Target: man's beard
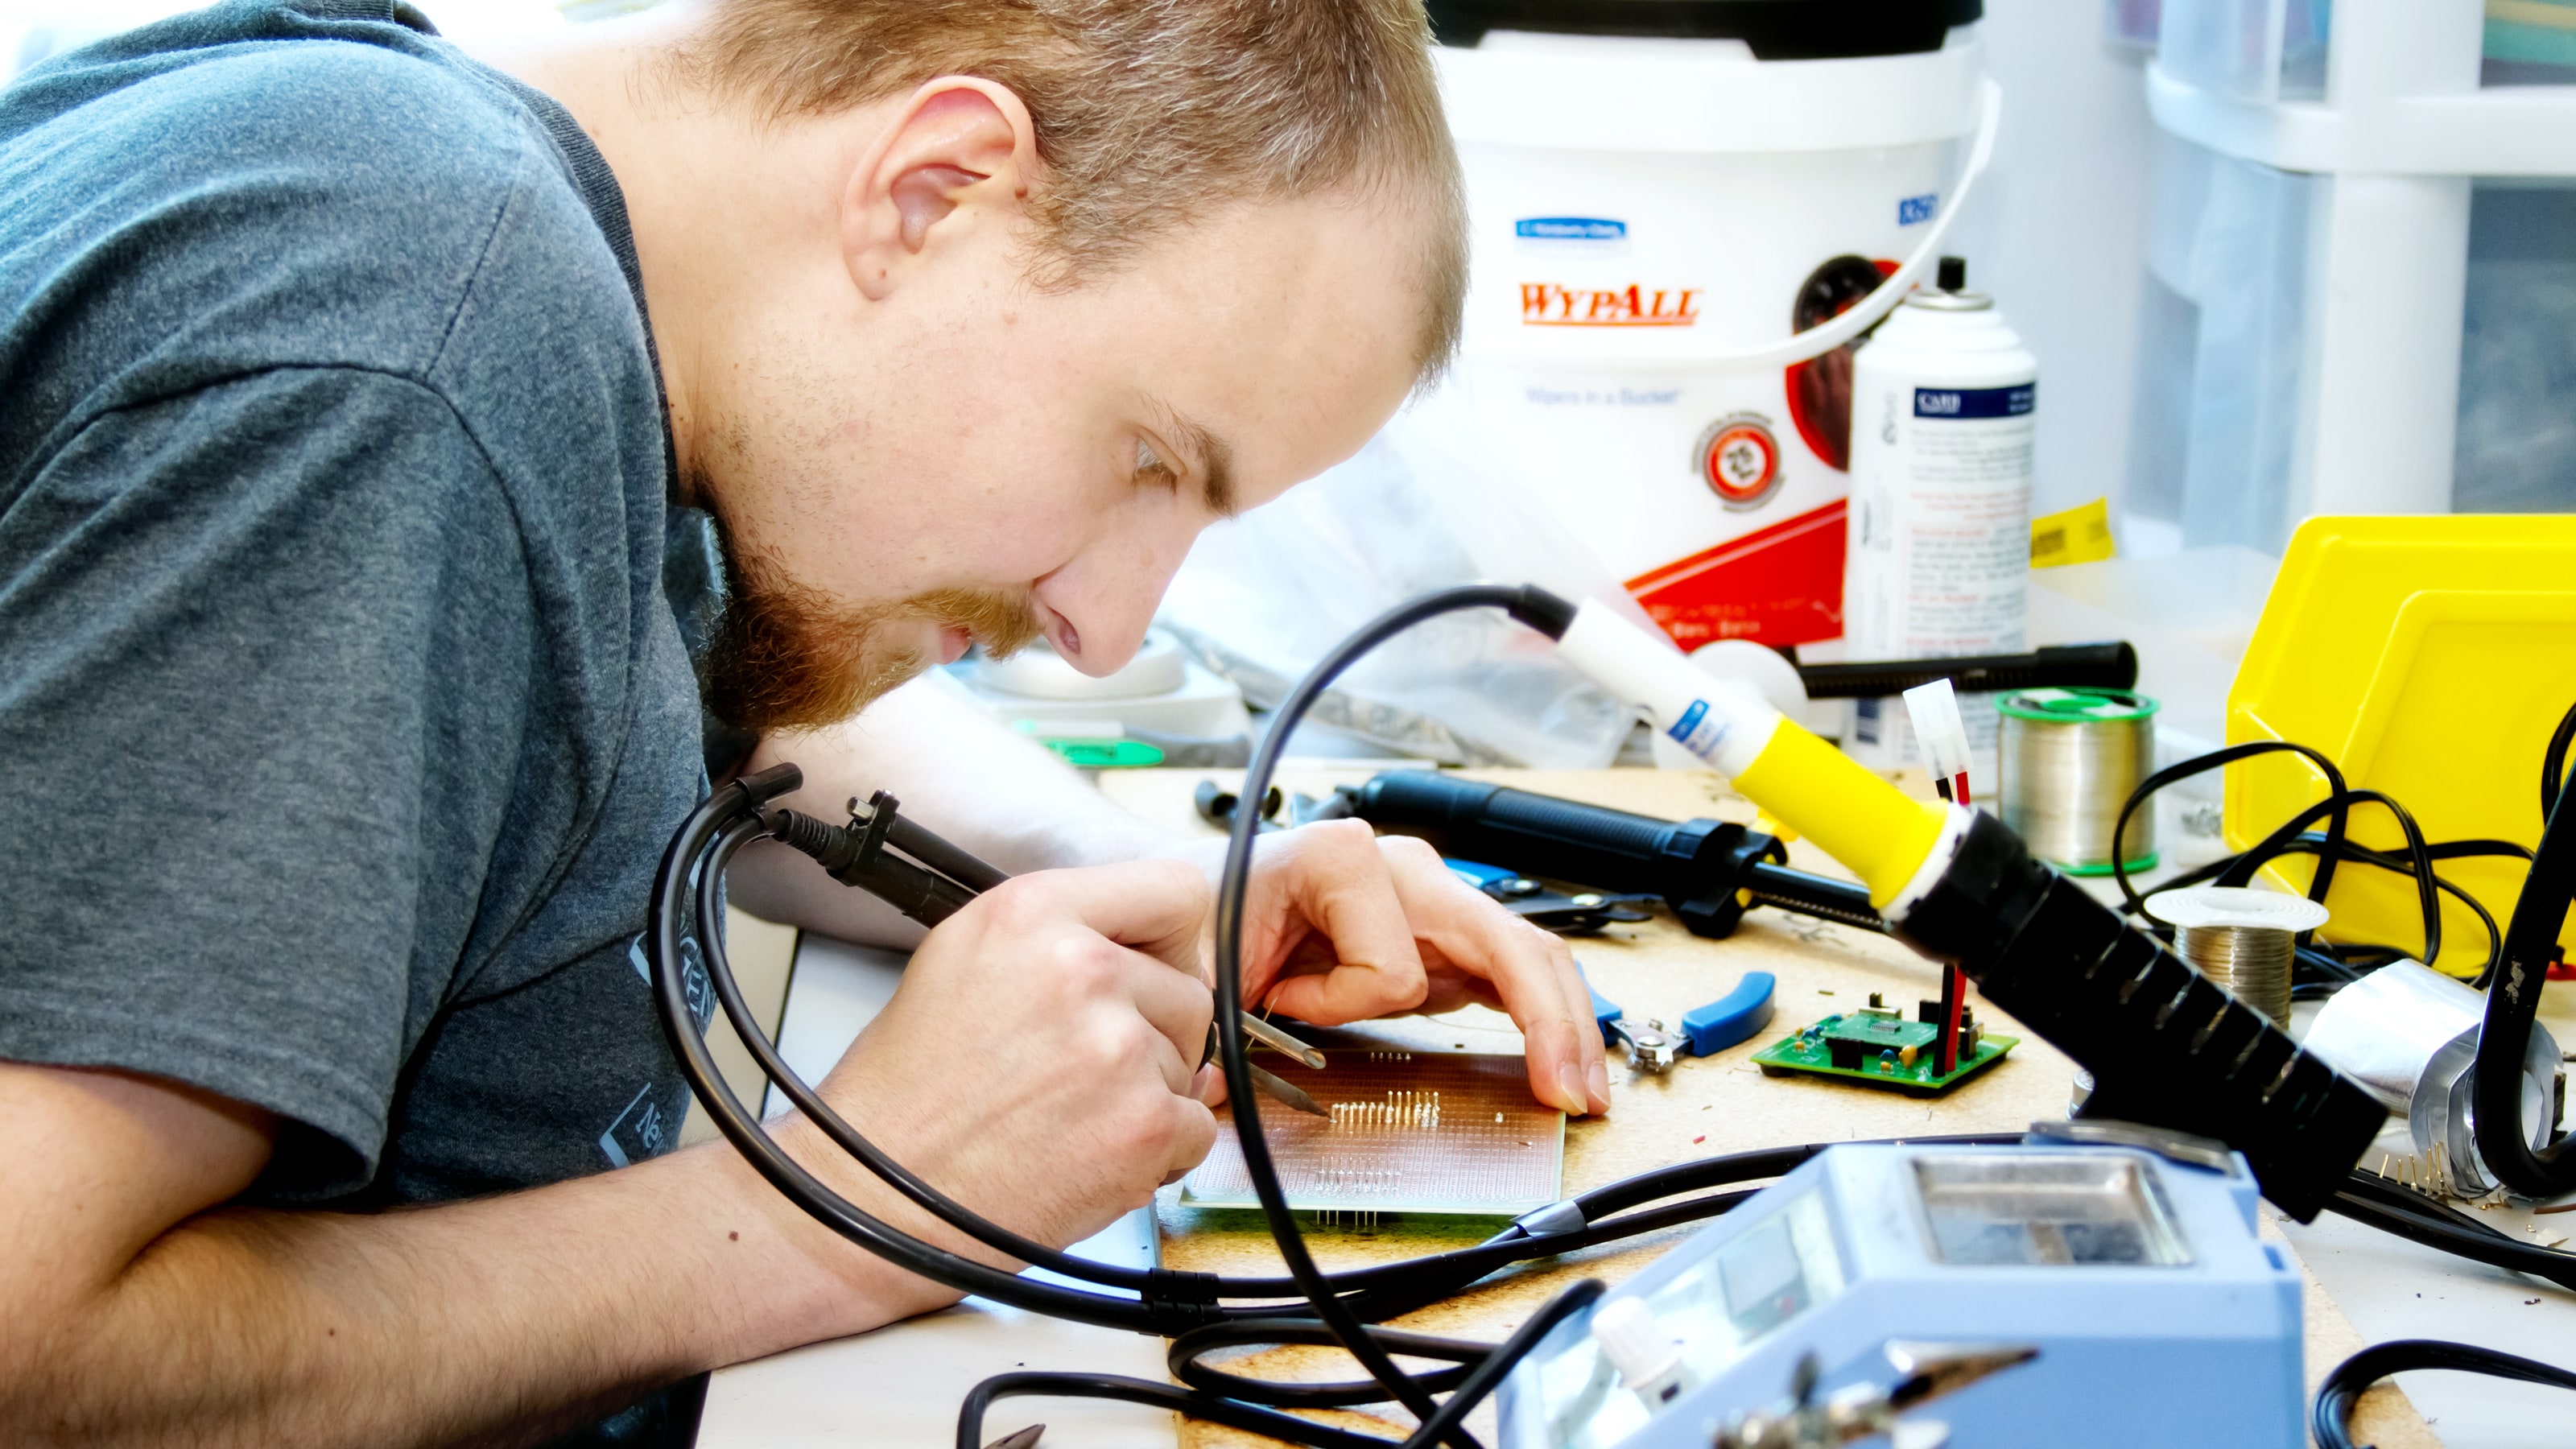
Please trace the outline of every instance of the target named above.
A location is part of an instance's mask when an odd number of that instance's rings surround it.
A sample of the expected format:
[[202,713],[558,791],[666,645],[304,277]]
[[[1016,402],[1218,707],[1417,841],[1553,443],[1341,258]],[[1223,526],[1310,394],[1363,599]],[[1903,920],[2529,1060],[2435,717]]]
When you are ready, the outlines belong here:
[[821,727],[846,719],[874,699],[924,671],[932,661],[919,650],[884,643],[891,626],[922,621],[964,630],[993,657],[1007,656],[1039,637],[1043,629],[1025,590],[942,589],[919,594],[894,605],[849,606],[788,577],[772,556],[727,540],[727,599],[710,647],[702,686],[707,706],[720,718],[740,728],[762,731]]

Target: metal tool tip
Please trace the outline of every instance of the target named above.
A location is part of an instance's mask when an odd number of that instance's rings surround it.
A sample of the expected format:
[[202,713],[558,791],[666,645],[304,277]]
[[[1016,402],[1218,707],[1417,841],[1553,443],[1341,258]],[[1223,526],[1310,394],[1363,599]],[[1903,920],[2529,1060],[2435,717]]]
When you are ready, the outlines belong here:
[[990,1443],[984,1449],[1031,1449],[1040,1442],[1046,1426],[1038,1422]]

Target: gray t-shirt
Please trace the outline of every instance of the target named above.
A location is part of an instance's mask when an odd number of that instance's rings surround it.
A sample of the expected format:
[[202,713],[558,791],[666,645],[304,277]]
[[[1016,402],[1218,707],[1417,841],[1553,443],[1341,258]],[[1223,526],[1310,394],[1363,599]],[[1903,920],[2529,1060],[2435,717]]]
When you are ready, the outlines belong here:
[[667,434],[622,204],[604,161],[559,106],[464,58],[390,3],[224,4],[55,59],[0,93],[0,853],[9,879],[0,937],[0,1057],[155,1072],[275,1111],[289,1124],[256,1200],[362,1204],[450,1199],[599,1171],[667,1148],[686,1104],[635,950],[658,852],[703,785],[698,695],[665,589]]

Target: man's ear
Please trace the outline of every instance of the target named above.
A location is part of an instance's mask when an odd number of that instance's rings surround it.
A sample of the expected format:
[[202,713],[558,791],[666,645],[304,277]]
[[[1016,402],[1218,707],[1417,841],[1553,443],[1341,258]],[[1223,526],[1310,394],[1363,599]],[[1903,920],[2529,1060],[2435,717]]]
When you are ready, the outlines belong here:
[[909,98],[853,169],[840,211],[844,258],[861,292],[873,301],[890,296],[935,242],[972,228],[1005,224],[1018,216],[1037,167],[1034,129],[1025,106],[1009,88],[976,76],[947,76],[925,82]]

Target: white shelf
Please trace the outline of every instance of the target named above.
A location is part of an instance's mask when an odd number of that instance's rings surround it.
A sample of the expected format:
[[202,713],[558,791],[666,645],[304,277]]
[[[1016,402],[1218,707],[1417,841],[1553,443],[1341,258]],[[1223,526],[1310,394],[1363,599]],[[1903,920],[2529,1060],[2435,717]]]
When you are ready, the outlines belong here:
[[2576,177],[2576,86],[2494,88],[2457,94],[2386,98],[2344,106],[2302,101],[2249,102],[2218,94],[2149,65],[2146,80],[2151,114],[2161,129],[2221,154],[2302,173],[2556,178]]

